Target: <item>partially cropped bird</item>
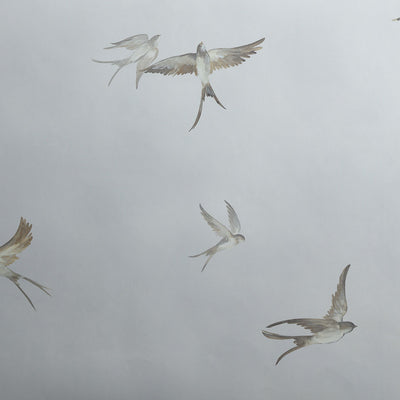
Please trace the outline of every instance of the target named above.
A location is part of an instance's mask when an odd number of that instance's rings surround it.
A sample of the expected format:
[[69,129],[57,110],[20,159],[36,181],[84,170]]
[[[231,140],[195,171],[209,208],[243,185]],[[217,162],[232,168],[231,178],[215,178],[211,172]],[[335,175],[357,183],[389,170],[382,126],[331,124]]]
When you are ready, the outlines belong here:
[[144,73],[158,73],[166,75],[177,75],[190,74],[194,73],[199,76],[202,85],[201,98],[198,113],[195,122],[189,131],[195,128],[201,116],[204,101],[206,96],[213,97],[218,104],[223,108],[225,108],[217,97],[209,81],[209,75],[217,69],[226,68],[238,65],[242,63],[253,54],[262,48],[260,45],[265,39],[265,37],[255,42],[245,45],[233,48],[217,48],[207,51],[202,41],[198,46],[196,53],[189,53],[164,59],[144,69]]
[[108,84],[110,85],[117,73],[124,67],[132,63],[137,63],[136,72],[136,90],[138,87],[139,81],[144,72],[142,71],[150,65],[157,58],[159,50],[158,49],[158,42],[160,35],[156,35],[149,39],[147,34],[140,34],[129,37],[118,42],[112,43],[112,46],[106,47],[105,49],[125,48],[132,51],[131,56],[123,59],[107,61],[102,61],[93,59],[94,62],[101,63],[106,63],[116,65],[118,68],[112,76]]
[[392,19],[392,21],[400,21],[400,17]]
[[20,286],[20,279],[26,280],[36,286],[50,296],[48,290],[50,289],[36,282],[9,269],[8,266],[18,259],[17,254],[24,250],[28,246],[31,244],[32,238],[31,230],[32,226],[23,218],[21,217],[19,226],[16,232],[12,238],[0,248],[0,276],[6,277],[12,281],[23,294],[34,309],[35,307],[30,299]]
[[262,332],[267,338],[279,340],[293,339],[296,346],[290,349],[284,353],[276,360],[276,366],[284,356],[294,351],[313,344],[323,344],[335,342],[339,340],[346,334],[352,331],[357,326],[353,323],[348,321],[343,321],[343,318],[347,311],[347,304],[345,290],[345,283],[350,264],[344,268],[340,276],[339,282],[335,293],[332,297],[332,304],[330,309],[323,319],[313,318],[304,318],[292,319],[281,321],[268,325],[267,328],[286,323],[289,324],[296,324],[311,331],[314,335],[294,336],[286,336],[273,333],[263,330]]
[[201,213],[205,220],[218,236],[223,238],[214,246],[208,249],[203,252],[189,257],[197,257],[203,255],[209,256],[208,257],[201,271],[203,271],[213,256],[218,252],[235,246],[241,242],[245,240],[245,237],[239,233],[241,228],[240,222],[236,213],[232,206],[226,201],[225,201],[227,208],[231,230],[211,216],[200,204]]

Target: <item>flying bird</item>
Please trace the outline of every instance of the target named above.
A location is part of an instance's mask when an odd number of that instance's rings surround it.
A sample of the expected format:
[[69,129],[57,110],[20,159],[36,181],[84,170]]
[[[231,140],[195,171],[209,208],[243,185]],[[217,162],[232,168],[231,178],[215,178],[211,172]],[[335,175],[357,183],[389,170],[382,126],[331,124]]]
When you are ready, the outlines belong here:
[[166,75],[179,75],[195,73],[200,79],[202,87],[200,103],[198,113],[195,121],[189,132],[195,128],[201,116],[204,101],[206,96],[213,97],[219,106],[226,109],[217,97],[209,81],[209,76],[214,70],[236,66],[244,62],[253,54],[262,48],[260,45],[265,39],[265,37],[255,42],[245,45],[233,48],[221,48],[211,49],[208,52],[202,41],[197,47],[196,53],[189,53],[164,59],[144,69],[144,73],[158,73]]
[[19,281],[21,279],[25,280],[36,286],[50,296],[51,295],[46,291],[50,289],[34,281],[11,270],[7,266],[11,264],[18,259],[17,254],[22,251],[31,244],[32,238],[31,230],[32,226],[31,224],[27,223],[25,219],[21,217],[19,226],[13,237],[6,243],[0,247],[0,276],[6,277],[12,281],[23,294],[34,309],[36,309],[31,300],[21,287]]
[[206,221],[215,233],[222,238],[216,245],[196,255],[190,256],[188,257],[198,257],[202,255],[206,255],[208,257],[201,271],[203,271],[213,256],[218,252],[235,246],[246,239],[243,235],[239,234],[241,227],[239,219],[235,211],[231,205],[225,200],[226,206],[227,208],[230,226],[230,230],[224,225],[218,221],[213,217],[203,208],[201,204],[199,205],[202,215]]
[[392,21],[400,21],[400,17],[392,19]]
[[294,351],[313,344],[323,344],[336,342],[341,339],[344,335],[352,331],[357,326],[353,323],[347,321],[343,322],[343,318],[347,311],[347,304],[345,290],[345,284],[346,278],[350,265],[347,265],[344,269],[340,276],[339,282],[335,293],[332,297],[332,303],[331,307],[323,319],[313,318],[303,318],[286,320],[270,324],[267,328],[286,323],[289,324],[296,324],[311,331],[314,335],[296,336],[286,336],[273,333],[263,330],[262,332],[267,338],[279,340],[293,339],[296,346],[283,353],[277,360],[275,365],[277,365],[284,356]]
[[157,58],[159,51],[157,46],[160,35],[156,35],[149,39],[147,34],[140,34],[129,37],[118,42],[110,43],[113,45],[105,48],[106,49],[125,48],[132,51],[131,56],[123,59],[107,61],[102,61],[93,59],[94,62],[112,64],[118,67],[114,74],[112,76],[108,84],[109,87],[118,72],[124,67],[132,63],[137,63],[136,72],[136,90],[138,87],[139,81],[144,72],[142,70],[150,65]]

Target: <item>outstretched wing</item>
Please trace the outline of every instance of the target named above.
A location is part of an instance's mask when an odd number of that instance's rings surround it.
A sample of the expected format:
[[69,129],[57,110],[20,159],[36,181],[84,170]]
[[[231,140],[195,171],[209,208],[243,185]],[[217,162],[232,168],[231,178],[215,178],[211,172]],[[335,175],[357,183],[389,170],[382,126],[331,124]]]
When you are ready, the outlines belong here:
[[226,237],[230,237],[231,235],[230,231],[221,223],[213,217],[203,208],[201,204],[200,203],[201,214],[212,229],[217,235],[224,238]]
[[196,53],[187,53],[187,54],[171,57],[160,61],[150,66],[143,71],[146,73],[159,73],[165,75],[177,75],[190,74],[194,73],[197,74],[196,69]]
[[329,311],[324,317],[326,319],[332,319],[338,322],[344,321],[342,320],[347,311],[347,304],[345,290],[345,283],[347,275],[350,265],[347,265],[342,272],[340,276],[339,282],[337,286],[337,289],[334,295],[332,295],[332,305]]
[[255,42],[245,45],[233,48],[218,48],[209,50],[208,52],[210,59],[211,72],[218,69],[232,67],[240,64],[246,61],[246,58],[248,58],[257,51],[263,47],[257,45],[262,43],[265,39],[265,37]]
[[271,324],[267,326],[269,328],[278,325],[286,323],[289,324],[295,324],[300,326],[311,331],[313,333],[317,333],[322,331],[332,326],[332,322],[328,320],[324,319],[302,318],[298,318],[300,319],[292,319],[281,321]]
[[32,225],[28,223],[25,219],[21,217],[19,226],[16,232],[12,238],[6,243],[0,247],[0,266],[7,266],[11,264],[18,259],[17,254],[24,250],[28,246],[29,246],[32,240],[32,236],[31,231]]
[[234,234],[236,234],[240,232],[241,227],[239,219],[235,211],[231,205],[225,200],[228,212],[230,226],[231,228],[231,232]]
[[129,50],[135,50],[139,47],[146,43],[148,40],[148,35],[146,34],[140,34],[129,37],[117,42],[111,43],[113,46],[106,47],[105,49],[111,49],[120,47],[124,47],[128,49]]

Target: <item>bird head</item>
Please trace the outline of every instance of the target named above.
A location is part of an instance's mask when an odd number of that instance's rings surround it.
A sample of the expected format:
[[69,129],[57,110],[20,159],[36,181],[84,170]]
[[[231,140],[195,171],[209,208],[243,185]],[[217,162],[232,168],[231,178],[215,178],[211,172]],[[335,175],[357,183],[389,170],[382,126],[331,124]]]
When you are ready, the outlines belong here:
[[350,332],[358,326],[349,321],[345,321],[340,323],[340,327],[345,329],[348,331],[345,333],[349,333]]
[[354,324],[355,323],[350,322],[349,323],[351,326],[352,330],[356,328],[358,326]]
[[203,42],[200,42],[197,48],[197,52],[205,52],[206,50],[206,49]]

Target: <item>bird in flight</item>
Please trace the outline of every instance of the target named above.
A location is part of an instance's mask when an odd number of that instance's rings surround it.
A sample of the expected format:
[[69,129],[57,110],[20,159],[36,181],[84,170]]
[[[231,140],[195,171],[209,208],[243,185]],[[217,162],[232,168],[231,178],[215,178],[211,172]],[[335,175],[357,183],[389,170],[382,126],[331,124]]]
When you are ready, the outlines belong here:
[[230,230],[224,225],[214,218],[200,205],[201,214],[212,229],[216,234],[222,238],[216,245],[196,255],[190,256],[191,257],[198,257],[202,255],[206,255],[208,257],[201,271],[203,271],[213,256],[218,252],[235,246],[246,239],[243,235],[239,234],[241,227],[240,222],[236,213],[232,206],[225,200],[226,206],[227,208],[230,226]]
[[31,231],[32,225],[27,223],[25,219],[21,217],[20,223],[18,229],[12,238],[0,248],[0,276],[6,277],[12,281],[23,294],[34,309],[36,309],[31,300],[21,287],[19,281],[21,279],[25,280],[36,286],[50,296],[48,292],[48,288],[36,282],[9,269],[8,266],[18,259],[17,254],[24,250],[27,246],[31,245],[32,237]]
[[400,17],[392,19],[392,21],[400,21]]
[[277,365],[284,356],[294,351],[313,344],[323,344],[336,342],[341,339],[344,335],[352,331],[356,326],[354,323],[342,320],[347,311],[347,304],[345,290],[345,284],[346,278],[350,265],[347,265],[344,269],[340,276],[339,282],[335,293],[332,297],[332,303],[331,307],[323,319],[313,318],[302,318],[286,320],[270,324],[267,328],[286,323],[289,324],[296,324],[311,331],[314,335],[296,336],[286,336],[273,333],[263,330],[262,334],[268,338],[278,340],[293,339],[296,346],[283,353],[277,360],[275,365]]
[[262,48],[260,45],[265,39],[265,37],[255,42],[245,45],[233,48],[217,48],[207,51],[202,41],[197,47],[196,53],[189,53],[164,59],[144,69],[144,73],[158,73],[166,75],[179,75],[195,73],[200,79],[202,85],[201,98],[198,113],[195,121],[189,132],[195,128],[201,116],[204,101],[206,96],[213,97],[219,106],[226,109],[217,97],[209,81],[209,76],[214,70],[236,66],[242,63],[253,54]]
[[94,62],[112,64],[118,67],[114,74],[112,76],[108,84],[109,87],[118,72],[124,67],[132,63],[137,63],[136,74],[136,90],[138,87],[139,81],[144,72],[142,70],[150,65],[157,58],[159,51],[157,46],[160,35],[156,35],[149,39],[147,34],[140,34],[129,37],[118,42],[112,43],[112,46],[104,48],[106,49],[125,48],[132,51],[132,53],[129,57],[122,59],[107,61],[102,61],[93,59]]

